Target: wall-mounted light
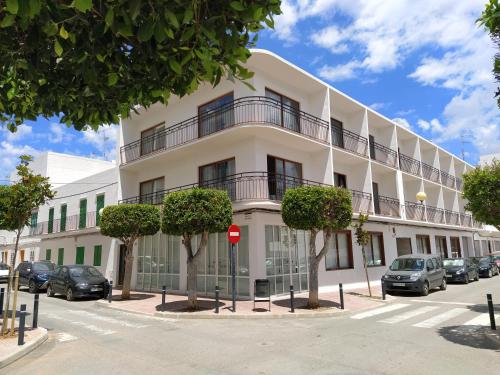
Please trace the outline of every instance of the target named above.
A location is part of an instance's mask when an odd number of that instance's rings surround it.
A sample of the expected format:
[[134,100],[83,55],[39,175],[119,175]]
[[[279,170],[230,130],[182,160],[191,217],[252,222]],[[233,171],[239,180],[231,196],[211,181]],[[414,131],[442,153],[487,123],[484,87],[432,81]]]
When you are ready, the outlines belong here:
[[427,196],[425,192],[423,191],[421,191],[416,194],[416,198],[422,205],[425,200],[426,200]]

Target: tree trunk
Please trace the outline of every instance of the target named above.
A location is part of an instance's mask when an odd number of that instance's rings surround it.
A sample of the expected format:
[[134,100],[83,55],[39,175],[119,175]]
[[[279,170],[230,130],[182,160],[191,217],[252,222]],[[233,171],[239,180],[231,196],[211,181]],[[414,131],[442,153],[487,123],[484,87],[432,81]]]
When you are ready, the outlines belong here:
[[[10,280],[8,284],[7,292],[3,309],[3,324],[7,325],[8,319],[8,314],[10,302],[10,298],[11,292],[14,288],[14,276],[15,276],[14,272],[17,255],[20,236],[22,231],[18,229],[16,236],[16,240],[13,260],[11,265],[11,269],[9,273],[9,278]],[[6,327],[2,327],[2,334],[7,331]]]
[[197,266],[195,257],[192,250],[191,235],[183,235],[183,241],[187,254],[187,284],[188,302],[189,308],[195,310],[197,307],[197,293],[196,291],[197,287],[196,283],[197,271]]
[[365,250],[365,246],[363,244],[362,248],[363,262],[365,273],[366,278],[368,286],[369,296],[372,297],[372,295],[370,283],[368,273],[367,263],[366,258]]
[[125,267],[123,283],[121,297],[123,299],[130,299],[131,279],[132,275],[133,263],[134,258],[133,255],[133,246],[136,239],[131,239],[126,244]]
[[314,230],[310,230],[309,255],[309,291],[308,308],[314,309],[319,307],[319,299],[318,292],[319,286],[318,273],[318,269],[319,263],[317,259],[316,252],[316,240],[317,232]]

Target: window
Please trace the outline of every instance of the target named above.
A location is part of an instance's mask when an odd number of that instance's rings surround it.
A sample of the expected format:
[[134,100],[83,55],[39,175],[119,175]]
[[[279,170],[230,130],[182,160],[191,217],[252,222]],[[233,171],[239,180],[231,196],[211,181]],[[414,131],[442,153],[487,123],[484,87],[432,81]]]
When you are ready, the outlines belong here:
[[375,159],[375,142],[374,137],[373,135],[369,135],[369,147],[370,157],[371,159]]
[[60,211],[60,231],[63,232],[66,230],[67,212],[67,205],[62,203]]
[[268,175],[268,180],[269,196],[271,200],[280,200],[282,199],[287,188],[293,188],[301,185],[302,173],[302,164],[278,158],[268,155],[267,159]]
[[372,184],[374,207],[375,214],[380,214],[381,212],[380,208],[379,191],[378,183],[374,182],[372,182]]
[[448,256],[447,245],[446,240],[446,236],[435,236],[436,248],[438,254],[440,254],[441,258],[447,258]]
[[430,271],[434,270],[435,268],[435,266],[432,260],[433,259],[428,259],[426,263],[427,270]]
[[79,229],[85,229],[86,227],[87,204],[87,199],[85,198],[80,200],[79,211]]
[[300,132],[300,106],[298,102],[267,88],[265,90],[265,97],[275,100],[274,108],[269,108],[268,113],[267,120],[272,123],[297,132]]
[[30,251],[29,259],[32,263],[33,262],[35,257],[35,251],[33,250]]
[[45,260],[50,261],[51,259],[51,249],[46,249],[46,253]]
[[428,235],[416,235],[417,249],[417,253],[420,254],[429,254],[431,253],[430,248],[430,239]]
[[94,250],[93,265],[96,266],[101,266],[102,247],[102,245],[96,245],[95,247],[94,245]]
[[64,248],[60,248],[58,249],[58,253],[57,264],[59,265],[63,265],[64,261]]
[[347,180],[346,175],[334,172],[334,185],[338,187],[345,188],[347,188]]
[[200,106],[198,109],[198,117],[199,115],[198,125],[199,137],[205,136],[229,127],[234,125],[234,109],[233,105],[234,99],[234,94],[232,92],[225,95]]
[[461,248],[460,247],[460,238],[458,237],[450,237],[451,255],[454,258],[459,257],[457,258],[461,258],[462,256]]
[[333,146],[338,146],[336,147],[344,148],[343,123],[340,121],[333,118],[331,118],[331,124],[332,142]]
[[76,248],[76,257],[75,264],[84,264],[84,258],[85,248],[82,246]]
[[208,188],[213,188],[227,191],[229,196],[233,201],[236,197],[236,188],[234,179],[229,178],[235,174],[235,158],[220,161],[199,167],[199,180],[200,186]]
[[164,148],[166,136],[165,131],[165,123],[161,123],[141,132],[141,150],[140,148],[141,155],[146,155],[153,152]]
[[140,183],[140,203],[153,204],[162,204],[164,185],[164,177],[160,177],[155,179],[143,182]]
[[351,231],[346,231],[344,232],[336,232],[333,236],[330,249],[329,248],[325,258],[326,270],[333,270],[342,269],[353,268],[353,259],[351,239]]
[[365,247],[367,258],[367,266],[378,266],[385,265],[385,260],[383,238],[383,234],[376,232],[370,232],[369,235],[370,237],[368,245]]
[[105,198],[105,194],[101,194],[96,196],[96,225],[99,226],[100,224],[100,211],[103,207],[104,209]]
[[48,227],[48,233],[53,233],[54,215],[54,209],[52,206],[49,210]]
[[33,212],[31,215],[30,227],[32,228],[36,228],[37,224],[38,214],[38,212]]

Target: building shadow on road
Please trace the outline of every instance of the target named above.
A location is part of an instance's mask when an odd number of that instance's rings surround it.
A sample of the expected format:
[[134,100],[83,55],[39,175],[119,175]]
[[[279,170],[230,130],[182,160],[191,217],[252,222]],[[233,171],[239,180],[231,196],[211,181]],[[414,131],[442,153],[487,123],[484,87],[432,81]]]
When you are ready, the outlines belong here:
[[[301,309],[305,310],[309,309],[307,305],[308,301],[308,298],[303,297],[294,298],[294,305],[295,309]],[[320,308],[340,308],[340,304],[334,301],[321,299],[319,301]],[[290,299],[283,299],[279,300],[272,301],[272,305],[275,305],[281,307],[290,308]]]
[[[207,300],[202,300],[198,299],[198,307],[195,311],[189,307],[187,299],[186,300],[182,300],[170,302],[164,304],[160,304],[155,306],[156,311],[169,312],[189,312],[213,310],[215,309],[215,301]],[[225,303],[219,301],[219,308],[221,309],[225,308]]]
[[438,330],[438,334],[448,341],[457,344],[479,349],[494,350],[500,353],[500,344],[497,343],[487,338],[485,333],[488,328],[481,326],[448,326],[446,327],[442,327]]
[[[466,307],[468,308],[468,309],[475,312],[483,313],[487,313],[489,312],[487,304],[472,304]],[[496,315],[499,311],[500,313],[500,304],[495,304],[493,305],[495,313]]]

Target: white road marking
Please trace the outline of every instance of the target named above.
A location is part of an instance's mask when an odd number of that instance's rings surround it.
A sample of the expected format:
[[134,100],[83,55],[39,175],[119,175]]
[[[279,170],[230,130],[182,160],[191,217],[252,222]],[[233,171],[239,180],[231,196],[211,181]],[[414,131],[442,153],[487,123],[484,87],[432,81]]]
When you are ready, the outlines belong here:
[[419,323],[413,325],[414,327],[425,328],[431,328],[435,326],[448,320],[458,316],[470,310],[463,308],[455,308],[443,313],[435,316],[429,319],[423,321]]
[[353,319],[362,319],[370,317],[389,312],[403,308],[409,306],[408,304],[393,304],[387,306],[371,310],[357,314],[351,317]]
[[92,319],[103,321],[108,323],[122,325],[120,326],[131,328],[144,328],[149,327],[149,325],[132,323],[127,321],[121,320],[116,319],[111,317],[103,316],[93,313],[82,310],[66,310],[69,312],[80,316],[87,317],[91,318]]
[[453,305],[460,305],[467,306],[474,305],[474,303],[456,302],[441,301],[423,300],[410,300],[411,302],[428,303],[440,304]]
[[109,330],[103,329],[94,325],[88,324],[86,322],[76,321],[59,316],[58,315],[49,313],[50,314],[44,314],[46,315],[50,318],[57,320],[63,321],[71,324],[77,326],[84,328],[96,333],[103,335],[108,335],[116,333],[116,331]]
[[78,337],[77,337],[65,332],[61,332],[56,334],[56,340],[59,342],[63,342],[74,341],[78,339]]
[[390,324],[393,324],[401,322],[412,318],[435,310],[439,308],[440,307],[434,306],[426,306],[413,310],[412,310],[402,314],[396,315],[380,321],[379,322]]
[[[488,313],[484,313],[468,321],[463,324],[465,326],[472,326],[476,325],[481,326],[489,326],[490,324],[490,318]],[[498,315],[495,315],[495,320],[498,320],[500,318],[500,314],[496,314]]]

